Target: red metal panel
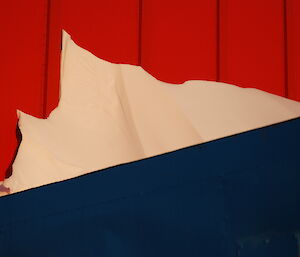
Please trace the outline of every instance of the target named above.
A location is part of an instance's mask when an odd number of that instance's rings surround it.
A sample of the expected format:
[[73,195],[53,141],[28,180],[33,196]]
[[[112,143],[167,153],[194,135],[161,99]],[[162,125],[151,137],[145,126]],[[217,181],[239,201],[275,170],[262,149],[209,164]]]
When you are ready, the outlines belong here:
[[118,63],[138,64],[139,18],[139,0],[111,0],[107,1],[91,0],[52,0],[50,7],[49,45],[48,66],[48,89],[47,108],[46,113],[48,114],[57,105],[59,92],[59,68],[60,48],[61,28],[65,29],[79,45],[87,49],[97,56],[103,59]]
[[244,87],[254,87],[276,94],[285,96],[285,72],[284,27],[284,21],[283,0],[250,0],[246,1],[234,0],[220,0],[220,81],[231,83]]
[[139,0],[112,0],[108,1],[90,0],[62,0],[62,25],[68,32],[72,34],[73,38],[77,42],[83,47],[88,49],[96,55],[102,58],[115,62],[120,62],[124,63],[137,64],[138,56],[138,28],[139,6]]
[[0,70],[0,100],[1,104],[0,113],[1,124],[0,129],[0,181],[4,178],[6,172],[13,158],[15,150],[17,146],[16,133],[16,110],[17,108],[36,116],[42,116],[44,90],[43,90],[45,66],[44,60],[45,50],[45,39],[47,8],[47,0],[20,0],[18,1],[0,1],[0,33],[1,37],[0,44],[1,57]]
[[142,12],[141,61],[142,66],[152,74],[159,79],[167,82],[180,83],[192,79],[216,80],[216,1],[206,0],[188,0],[184,1],[180,0],[143,0]]
[[287,46],[288,60],[287,64],[288,70],[288,94],[289,98],[300,101],[300,67],[299,63],[300,57],[300,0],[286,0],[286,7],[287,21],[286,19],[287,27]]
[[61,4],[62,0],[50,0],[48,8],[48,19],[46,39],[47,41],[47,52],[46,59],[47,71],[45,83],[46,97],[44,100],[45,103],[44,108],[44,116],[47,117],[53,109],[57,106],[59,97],[59,91],[60,69],[60,63],[61,41]]
[[[0,181],[12,160],[17,144],[15,132],[16,124],[16,108],[40,117],[47,115],[57,105],[59,88],[59,65],[61,38],[61,28],[66,29],[73,37],[76,42],[96,55],[104,59],[115,62],[137,64],[141,63],[144,68],[161,80],[178,84],[189,79],[198,79],[217,80],[219,75],[222,81],[245,87],[255,87],[280,95],[287,93],[289,97],[300,100],[300,71],[297,62],[300,56],[300,36],[298,28],[300,24],[300,2],[296,0],[254,0],[249,1],[229,0],[189,0],[185,1],[175,0],[130,0],[126,1],[120,0],[101,1],[95,0],[34,0],[28,1],[20,0],[16,1],[0,1],[0,30],[1,36],[0,45],[1,57],[0,96],[1,106],[0,111],[1,125],[0,142]],[[285,11],[283,1],[287,3]],[[285,35],[288,41],[285,46]],[[285,73],[286,67],[288,71],[287,77]],[[216,16],[219,9],[220,17]]]

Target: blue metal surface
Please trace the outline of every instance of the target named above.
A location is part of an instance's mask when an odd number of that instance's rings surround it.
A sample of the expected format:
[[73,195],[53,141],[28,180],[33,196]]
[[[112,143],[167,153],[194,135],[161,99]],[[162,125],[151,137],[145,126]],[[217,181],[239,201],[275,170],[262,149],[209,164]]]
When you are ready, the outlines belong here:
[[[249,247],[242,253],[239,247],[240,238],[256,237],[264,233],[283,233],[290,236],[299,228],[300,206],[300,171],[299,166],[300,118],[218,140],[135,162],[118,166],[72,179],[0,198],[0,257],[58,257],[131,256],[174,256],[234,257],[239,255],[248,256],[257,250],[258,257],[263,250]],[[276,240],[276,249],[286,249],[291,241],[283,239]],[[280,250],[269,250],[274,254]],[[273,257],[279,255],[267,255]]]
[[240,242],[239,246],[238,255],[240,257],[254,257],[252,256],[259,257],[298,257],[298,248],[297,241],[296,237],[292,234],[282,234],[278,235],[272,235],[261,237],[248,238]]

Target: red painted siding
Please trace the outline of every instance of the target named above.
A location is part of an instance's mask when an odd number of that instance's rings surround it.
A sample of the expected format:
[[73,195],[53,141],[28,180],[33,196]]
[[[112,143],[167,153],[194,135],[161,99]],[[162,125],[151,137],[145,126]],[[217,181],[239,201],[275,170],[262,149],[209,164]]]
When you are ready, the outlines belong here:
[[45,117],[57,106],[59,95],[59,71],[61,40],[61,28],[67,29],[76,42],[99,57],[117,63],[139,64],[160,80],[173,83],[180,83],[192,79],[217,80],[234,84],[244,87],[254,87],[280,95],[284,95],[296,100],[300,100],[300,66],[296,63],[300,58],[300,36],[299,32],[300,20],[300,2],[296,0],[249,0],[245,1],[235,0],[188,0],[184,1],[174,0],[112,0],[108,1],[90,0],[21,0],[17,1],[0,1],[0,48],[1,54],[0,73],[0,100],[1,104],[0,113],[1,123],[0,132],[0,180],[2,179],[13,158],[17,143],[15,130],[17,121],[15,111],[18,108],[37,117]]
[[286,0],[286,12],[287,18],[286,16],[287,32],[287,56],[288,78],[288,97],[292,99],[300,101],[300,67],[299,63],[300,59],[300,0]]
[[276,94],[283,96],[285,95],[284,40],[284,31],[283,0],[267,0],[263,1],[259,0],[239,1],[241,0],[220,0],[220,80],[226,82],[238,85],[244,87],[254,87]]
[[153,75],[163,81],[175,83],[181,83],[190,79],[199,79],[216,80],[216,15],[216,1],[206,0],[189,0],[185,1],[177,0],[167,0],[163,1],[157,0],[144,0],[143,3],[141,25],[142,23],[141,50],[141,65]]
[[33,0],[29,1],[23,0],[18,1],[0,1],[0,33],[1,37],[0,44],[1,57],[0,70],[0,104],[1,102],[0,115],[1,122],[0,131],[0,181],[4,178],[5,173],[11,162],[17,146],[16,133],[16,108],[21,109],[25,112],[30,113],[42,118],[43,112],[45,61],[45,42],[47,7],[47,1],[41,0]]

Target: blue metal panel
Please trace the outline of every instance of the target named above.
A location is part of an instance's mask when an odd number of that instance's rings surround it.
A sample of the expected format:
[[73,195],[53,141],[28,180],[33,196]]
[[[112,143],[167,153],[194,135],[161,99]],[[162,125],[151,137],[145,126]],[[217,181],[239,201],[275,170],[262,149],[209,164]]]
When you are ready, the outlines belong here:
[[[173,256],[237,257],[238,252],[237,239],[269,232],[291,232],[299,227],[300,207],[298,199],[300,192],[297,186],[300,182],[300,172],[298,167],[300,119],[290,121],[222,139],[135,162],[118,166],[72,179],[0,198],[0,257],[54,257],[134,256]],[[282,249],[287,245],[282,238]]]
[[279,235],[267,237],[256,237],[245,240],[243,240],[240,244],[238,257],[242,257],[284,257],[298,257],[298,250],[297,241],[293,233],[288,235]]

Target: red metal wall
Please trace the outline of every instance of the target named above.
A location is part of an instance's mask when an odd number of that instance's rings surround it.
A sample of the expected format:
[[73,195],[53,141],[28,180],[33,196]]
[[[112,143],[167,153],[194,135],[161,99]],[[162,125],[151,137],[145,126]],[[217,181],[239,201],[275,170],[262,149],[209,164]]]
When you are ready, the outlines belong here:
[[143,0],[142,10],[141,31],[141,65],[152,74],[162,80],[167,82],[180,83],[190,79],[197,79],[216,80],[217,76],[217,40],[216,42],[217,35],[216,30],[217,22],[216,1],[206,0],[191,0],[185,1],[163,0]]
[[292,99],[300,101],[300,67],[299,63],[300,57],[300,0],[286,0],[286,37],[287,39],[286,43],[287,47],[286,51],[287,63],[287,92],[288,92],[287,96]]
[[255,87],[278,95],[285,96],[286,92],[285,77],[285,53],[283,0],[253,0],[249,1],[231,0],[222,0],[220,3],[220,80],[226,82],[244,87]]
[[45,77],[46,31],[47,23],[45,18],[48,10],[47,1],[39,0],[28,0],[8,1],[0,0],[0,61],[0,144],[0,180],[2,180],[14,156],[17,144],[16,133],[16,110],[17,108],[34,115],[38,117],[42,117],[43,111],[43,102],[45,90],[44,86],[45,82]]
[[0,114],[1,121],[0,146],[0,180],[2,179],[13,158],[17,143],[15,134],[16,122],[15,108],[17,108],[39,117],[46,117],[57,104],[59,92],[59,63],[61,43],[61,28],[67,29],[77,43],[102,58],[114,62],[139,64],[160,80],[173,83],[180,83],[190,79],[198,79],[222,81],[245,87],[254,87],[300,101],[300,71],[297,62],[300,58],[300,37],[299,33],[300,19],[300,5],[298,0],[248,0],[244,1],[234,0],[163,0],[108,0],[56,0],[8,1],[0,0],[0,49],[1,53],[0,96],[1,103]]

